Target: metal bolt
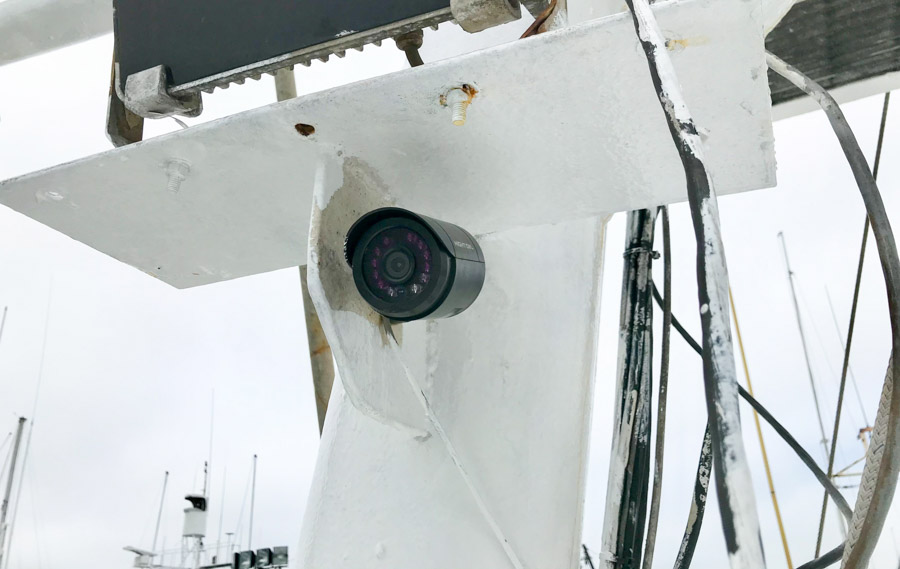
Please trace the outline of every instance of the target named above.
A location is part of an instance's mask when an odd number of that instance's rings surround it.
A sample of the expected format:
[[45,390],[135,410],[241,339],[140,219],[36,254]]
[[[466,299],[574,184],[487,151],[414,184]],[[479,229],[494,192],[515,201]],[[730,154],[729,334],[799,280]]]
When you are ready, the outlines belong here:
[[466,120],[467,108],[471,101],[470,95],[460,88],[454,88],[449,91],[446,96],[446,105],[450,107],[452,114],[452,123],[457,126],[461,126],[465,124]]
[[452,120],[453,124],[457,126],[461,126],[465,124],[466,120],[466,114],[469,103],[468,101],[460,101],[452,105]]
[[187,177],[191,170],[191,166],[189,162],[181,159],[171,159],[166,164],[166,174],[168,179],[167,186],[167,190],[173,193],[178,193],[182,183]]

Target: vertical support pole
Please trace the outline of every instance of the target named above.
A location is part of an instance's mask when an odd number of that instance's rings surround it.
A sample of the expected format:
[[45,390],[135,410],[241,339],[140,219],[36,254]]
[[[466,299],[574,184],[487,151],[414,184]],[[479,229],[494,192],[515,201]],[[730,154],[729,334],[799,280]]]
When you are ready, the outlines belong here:
[[614,416],[614,430],[602,543],[603,561],[608,569],[639,567],[644,533],[650,474],[650,445],[652,390],[652,266],[655,210],[632,210],[628,215],[619,333],[619,355]]
[[[309,292],[307,278],[307,266],[300,266],[299,271],[311,366],[319,429],[321,435],[335,376],[332,352]],[[284,68],[275,73],[276,96],[278,101],[283,101],[297,96],[295,75],[293,69]]]
[[26,420],[24,417],[19,417],[18,424],[11,459],[6,486],[2,503],[0,503],[0,565],[2,565],[6,549],[6,521],[16,468],[19,450]]

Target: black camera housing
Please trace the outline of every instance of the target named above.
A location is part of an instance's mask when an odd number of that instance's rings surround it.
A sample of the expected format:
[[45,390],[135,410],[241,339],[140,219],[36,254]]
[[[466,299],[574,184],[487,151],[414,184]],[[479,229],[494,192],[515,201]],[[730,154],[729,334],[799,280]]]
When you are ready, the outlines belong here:
[[473,236],[459,226],[417,214],[401,208],[389,207],[371,211],[357,220],[349,230],[345,242],[345,257],[352,270],[355,284],[362,297],[379,313],[395,321],[404,322],[426,318],[434,319],[454,316],[469,307],[479,295],[485,279],[485,264],[482,250]]

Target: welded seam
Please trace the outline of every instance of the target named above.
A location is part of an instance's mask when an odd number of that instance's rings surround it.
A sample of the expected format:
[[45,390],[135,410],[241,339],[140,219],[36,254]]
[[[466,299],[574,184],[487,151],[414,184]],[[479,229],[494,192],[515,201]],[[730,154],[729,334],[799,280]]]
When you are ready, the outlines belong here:
[[391,336],[392,341],[388,343],[399,364],[402,368],[411,388],[422,407],[430,424],[441,441],[448,455],[471,495],[482,516],[495,536],[514,569],[524,569],[524,566],[509,542],[500,526],[464,465],[447,433],[435,414],[427,397],[417,381],[408,368],[403,360],[399,344],[395,337]]

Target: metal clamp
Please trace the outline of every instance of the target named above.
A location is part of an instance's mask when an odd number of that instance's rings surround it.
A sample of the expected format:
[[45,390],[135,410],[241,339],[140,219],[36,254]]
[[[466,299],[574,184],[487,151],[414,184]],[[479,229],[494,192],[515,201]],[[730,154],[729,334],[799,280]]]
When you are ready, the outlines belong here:
[[177,115],[192,117],[198,116],[202,111],[202,99],[200,93],[193,93],[182,96],[175,97],[168,92],[166,71],[164,65],[160,65],[131,75],[126,78],[123,89],[121,79],[117,68],[116,91],[125,106],[135,114],[145,118],[161,118]]
[[457,23],[467,32],[474,33],[496,26],[517,20],[521,17],[521,8],[519,0],[451,0],[450,5],[452,14]]

